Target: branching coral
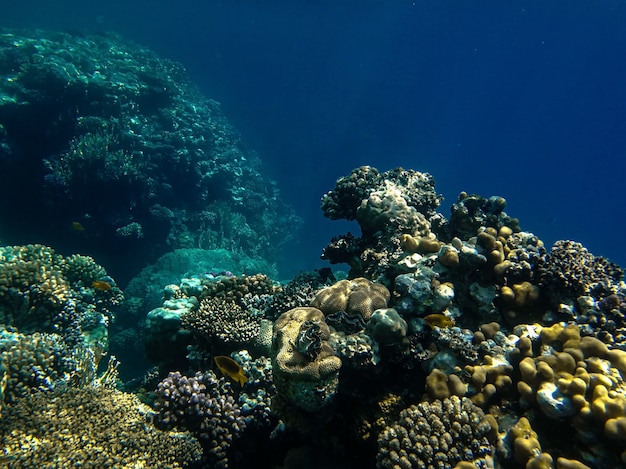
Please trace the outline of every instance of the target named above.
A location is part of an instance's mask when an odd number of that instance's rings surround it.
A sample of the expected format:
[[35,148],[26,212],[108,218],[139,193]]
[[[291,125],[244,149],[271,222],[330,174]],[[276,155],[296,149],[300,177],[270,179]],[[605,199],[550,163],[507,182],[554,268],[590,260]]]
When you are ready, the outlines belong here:
[[172,372],[157,386],[155,406],[157,411],[156,420],[157,426],[164,429],[175,429],[189,431],[198,438],[205,450],[204,461],[210,463],[213,467],[224,468],[228,467],[228,452],[232,443],[246,427],[245,419],[240,416],[240,410],[229,383],[222,379],[218,380],[212,372],[204,373],[197,372],[194,377],[186,377],[177,372]]
[[79,467],[92,468],[149,467],[179,468],[199,459],[201,453],[200,444],[188,433],[168,433],[155,429],[146,417],[151,411],[141,404],[135,396],[106,388],[89,386],[48,394],[38,394],[20,399],[13,405],[6,408],[0,421],[0,443],[4,449],[3,458],[11,463],[11,467]]

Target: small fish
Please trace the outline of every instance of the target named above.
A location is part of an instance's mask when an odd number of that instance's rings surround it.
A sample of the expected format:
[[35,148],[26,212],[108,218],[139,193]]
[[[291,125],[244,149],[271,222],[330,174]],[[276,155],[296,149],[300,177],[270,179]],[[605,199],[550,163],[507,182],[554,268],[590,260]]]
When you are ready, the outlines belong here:
[[433,327],[448,328],[453,327],[455,323],[453,319],[443,314],[430,314],[423,318],[426,323],[432,328]]
[[72,224],[73,229],[78,232],[82,232],[85,231],[85,227],[79,222],[77,221],[73,221]]
[[245,375],[243,369],[236,361],[231,358],[227,356],[215,356],[214,360],[217,366],[221,373],[231,378],[239,383],[243,387],[249,379]]
[[95,289],[98,290],[103,291],[107,291],[111,290],[112,286],[109,282],[101,280],[95,280],[97,281],[93,281],[91,286]]

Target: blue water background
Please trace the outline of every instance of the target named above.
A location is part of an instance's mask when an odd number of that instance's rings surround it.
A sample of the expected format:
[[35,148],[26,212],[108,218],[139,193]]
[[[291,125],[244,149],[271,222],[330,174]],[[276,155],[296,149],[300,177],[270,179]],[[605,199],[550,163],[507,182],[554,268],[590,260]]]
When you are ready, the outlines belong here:
[[520,218],[522,229],[533,232],[549,245],[559,238],[580,241],[591,251],[626,266],[623,182],[626,172],[626,1],[521,2],[411,1],[208,1],[153,2],[116,0],[104,2],[26,0],[3,5],[0,25],[90,32],[115,31],[183,64],[206,95],[221,102],[228,117],[265,162],[269,176],[277,180],[282,193],[305,221],[298,244],[290,247],[282,272],[325,265],[317,256],[332,236],[350,230],[359,233],[356,224],[326,221],[319,208],[320,195],[334,187],[335,179],[366,163],[384,170],[398,166],[431,172],[445,198],[441,211],[446,214],[460,191],[506,197],[508,214]]

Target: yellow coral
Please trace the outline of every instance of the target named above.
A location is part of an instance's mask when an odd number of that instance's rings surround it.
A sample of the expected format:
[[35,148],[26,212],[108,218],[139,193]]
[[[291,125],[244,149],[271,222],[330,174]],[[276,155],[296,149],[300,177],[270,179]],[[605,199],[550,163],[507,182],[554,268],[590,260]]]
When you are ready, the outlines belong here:
[[385,308],[390,298],[390,293],[384,285],[372,282],[365,278],[360,277],[352,280],[342,280],[330,286],[319,291],[311,303],[311,306],[319,309],[326,315],[332,314],[339,311],[344,311],[350,314],[360,314],[366,321],[370,318],[375,310]]

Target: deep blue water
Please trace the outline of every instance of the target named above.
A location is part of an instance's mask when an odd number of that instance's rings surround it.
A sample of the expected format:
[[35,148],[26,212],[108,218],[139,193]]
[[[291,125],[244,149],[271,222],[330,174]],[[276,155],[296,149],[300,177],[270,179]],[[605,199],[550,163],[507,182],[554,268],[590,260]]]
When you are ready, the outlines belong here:
[[503,196],[508,200],[507,214],[520,218],[522,229],[533,232],[550,245],[559,238],[580,241],[591,251],[626,266],[624,243],[625,213],[622,187],[626,166],[626,2],[612,1],[530,2],[380,1],[185,1],[181,2],[109,1],[25,1],[3,6],[0,26],[117,32],[183,64],[206,95],[221,102],[226,113],[249,146],[257,150],[285,197],[306,221],[299,245],[292,248],[300,259],[293,269],[320,266],[319,253],[332,236],[359,227],[325,220],[319,208],[320,195],[334,187],[334,180],[364,163],[386,170],[396,166],[432,172],[445,199],[441,210],[446,214],[460,191]]

